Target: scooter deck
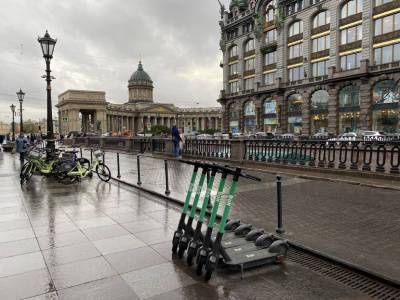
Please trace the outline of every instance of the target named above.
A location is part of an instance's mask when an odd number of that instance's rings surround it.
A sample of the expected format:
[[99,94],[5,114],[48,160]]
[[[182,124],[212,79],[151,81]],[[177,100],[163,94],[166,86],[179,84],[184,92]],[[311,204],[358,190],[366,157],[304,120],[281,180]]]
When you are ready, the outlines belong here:
[[237,237],[224,240],[226,239],[222,239],[221,245],[226,249],[231,248],[236,248],[236,247],[248,244],[250,244],[254,245],[254,242],[250,241],[248,241],[243,237]]
[[278,253],[272,253],[267,249],[262,249],[243,253],[236,255],[229,256],[229,259],[224,259],[224,265],[234,268],[241,268],[246,269],[267,264],[273,263],[277,261]]
[[245,243],[231,247],[224,247],[226,252],[228,255],[229,256],[233,256],[237,255],[241,253],[245,253],[249,252],[256,251],[263,249],[267,249],[269,247],[259,247],[254,244],[254,242],[245,241],[248,243]]

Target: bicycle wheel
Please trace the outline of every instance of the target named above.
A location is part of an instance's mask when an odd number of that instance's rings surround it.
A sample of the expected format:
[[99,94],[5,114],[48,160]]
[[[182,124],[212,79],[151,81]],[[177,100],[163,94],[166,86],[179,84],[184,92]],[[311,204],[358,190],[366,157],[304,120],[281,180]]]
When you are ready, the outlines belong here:
[[101,163],[96,166],[96,172],[100,180],[105,181],[103,182],[108,182],[111,178],[111,173],[109,169],[105,164]]
[[68,175],[69,171],[73,169],[74,167],[71,163],[67,162],[64,162],[59,165],[55,174],[54,174],[58,182],[59,182],[66,185],[74,183],[77,179],[77,177],[75,176],[70,176]]
[[28,182],[31,177],[33,173],[32,171],[33,166],[32,166],[31,162],[28,162],[23,165],[23,166],[20,173],[20,184],[22,185],[26,182]]

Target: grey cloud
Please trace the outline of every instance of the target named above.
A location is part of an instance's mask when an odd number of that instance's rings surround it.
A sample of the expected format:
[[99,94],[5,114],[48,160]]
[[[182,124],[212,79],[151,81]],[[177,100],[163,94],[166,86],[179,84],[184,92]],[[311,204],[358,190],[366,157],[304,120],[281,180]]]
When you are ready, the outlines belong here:
[[218,48],[219,34],[219,6],[217,0],[73,0],[63,1],[41,0],[2,0],[0,10],[0,108],[0,120],[10,121],[9,105],[17,100],[15,93],[20,87],[27,93],[25,104],[27,117],[37,118],[45,116],[45,81],[40,78],[44,71],[44,64],[39,45],[36,39],[48,29],[50,34],[58,39],[52,63],[52,71],[56,79],[53,83],[53,99],[55,104],[58,94],[67,89],[90,89],[106,91],[108,99],[119,103],[127,101],[127,80],[136,68],[140,54],[146,70],[151,76],[155,84],[155,100],[162,102],[169,102],[179,105],[188,106],[198,102],[205,106],[215,105],[221,86],[222,72],[218,65],[221,55]]

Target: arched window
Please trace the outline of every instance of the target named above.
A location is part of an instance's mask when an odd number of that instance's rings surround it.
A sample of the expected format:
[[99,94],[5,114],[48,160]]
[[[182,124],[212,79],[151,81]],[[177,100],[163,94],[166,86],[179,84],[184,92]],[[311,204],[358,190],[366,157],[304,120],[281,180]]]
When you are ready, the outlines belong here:
[[245,104],[244,109],[244,115],[247,116],[255,116],[255,106],[253,102],[254,101],[249,101]]
[[399,90],[397,86],[396,85],[395,81],[391,80],[385,80],[377,83],[375,85],[373,89],[373,100],[375,104],[379,104],[394,103],[399,102],[400,95],[399,94]]
[[328,105],[329,95],[327,91],[323,90],[318,90],[312,94],[311,101],[311,109],[318,110],[326,110],[328,109]]
[[254,39],[251,39],[247,41],[245,45],[245,52],[251,51],[254,50]]
[[263,110],[264,114],[276,114],[277,112],[277,105],[276,101],[270,98],[264,101]]
[[274,21],[275,15],[275,9],[271,7],[268,6],[266,10],[266,16],[265,14],[266,22],[270,22]]
[[340,108],[351,107],[355,107],[359,106],[360,103],[359,98],[359,88],[355,86],[347,86],[343,88],[342,88],[339,93],[339,106]]
[[230,58],[234,57],[238,55],[238,47],[235,45],[233,45],[229,50],[229,58]]
[[363,1],[361,0],[350,0],[343,5],[341,9],[341,17],[342,19],[353,15],[358,13],[362,12],[362,7]]
[[297,113],[301,114],[303,101],[303,97],[299,94],[294,94],[288,97],[288,112],[293,113]]
[[328,24],[330,24],[330,15],[329,11],[322,11],[315,16],[313,20],[313,28],[318,28],[316,27],[322,26]]
[[290,25],[289,30],[289,37],[299,34],[303,32],[303,21],[297,21]]

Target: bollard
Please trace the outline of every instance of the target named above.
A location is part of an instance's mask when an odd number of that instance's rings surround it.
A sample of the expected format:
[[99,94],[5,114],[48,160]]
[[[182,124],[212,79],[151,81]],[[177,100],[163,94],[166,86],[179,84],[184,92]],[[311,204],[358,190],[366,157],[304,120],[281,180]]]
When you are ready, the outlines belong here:
[[117,153],[117,178],[119,179],[121,178],[120,171],[120,160],[119,153]]
[[140,185],[142,184],[140,177],[140,157],[141,156],[137,155],[137,169],[138,179],[137,184]]
[[[209,198],[208,205],[207,203],[207,208],[210,209],[212,208],[211,198],[211,194],[210,192]],[[207,185],[207,187],[210,179],[210,170],[208,170],[206,174]]]
[[103,158],[102,161],[104,165],[105,163],[105,152],[103,152]]
[[282,185],[281,176],[277,176],[277,204],[278,222],[278,227],[276,228],[276,232],[280,234],[284,233],[286,231],[283,229],[282,220]]
[[170,194],[169,186],[168,175],[168,164],[167,160],[164,160],[165,169],[165,173],[166,187],[165,194],[168,195]]
[[80,156],[82,159],[82,148],[80,146]]
[[93,149],[90,150],[90,155],[91,159],[90,162],[92,166],[93,163]]

